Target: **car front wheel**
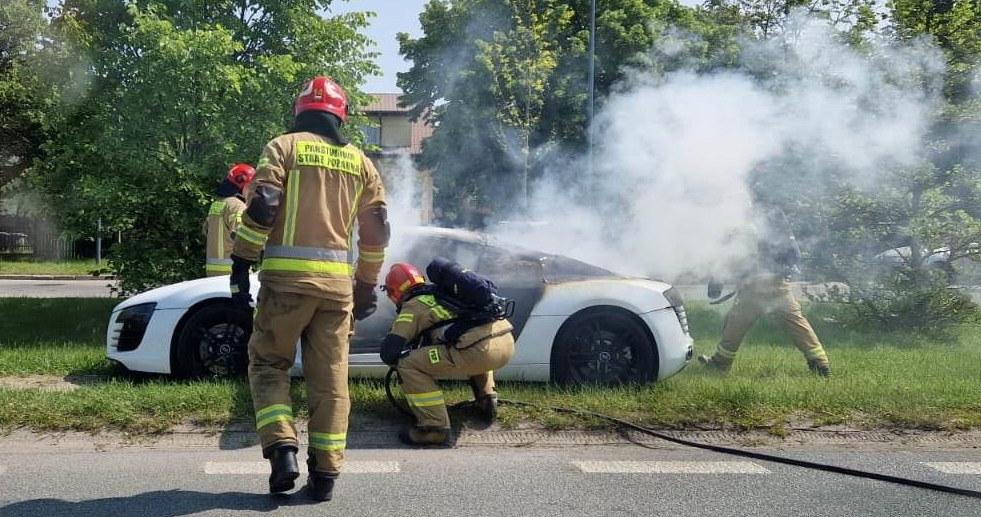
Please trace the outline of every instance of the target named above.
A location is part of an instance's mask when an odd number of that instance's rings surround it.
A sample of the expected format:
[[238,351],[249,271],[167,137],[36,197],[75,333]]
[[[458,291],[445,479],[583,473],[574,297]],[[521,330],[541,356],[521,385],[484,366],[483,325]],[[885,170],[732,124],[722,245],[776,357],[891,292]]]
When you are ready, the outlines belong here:
[[573,316],[562,325],[553,344],[552,357],[552,380],[560,385],[589,385],[612,386],[633,383],[643,383],[657,380],[657,353],[653,339],[636,316],[622,309],[602,307],[583,310]]
[[244,375],[247,370],[248,360],[247,345],[251,330],[251,320],[250,315],[234,308],[230,303],[223,302],[205,306],[193,313],[183,327],[172,351],[172,369],[175,375],[188,378],[225,377],[235,377]]

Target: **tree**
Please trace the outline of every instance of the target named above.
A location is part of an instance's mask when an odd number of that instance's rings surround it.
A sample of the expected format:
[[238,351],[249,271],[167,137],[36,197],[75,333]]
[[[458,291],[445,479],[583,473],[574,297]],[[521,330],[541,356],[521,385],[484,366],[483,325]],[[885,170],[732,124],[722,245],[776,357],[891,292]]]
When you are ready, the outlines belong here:
[[891,16],[890,30],[898,40],[907,41],[927,36],[943,50],[947,59],[946,95],[952,106],[952,116],[978,120],[978,101],[972,89],[971,81],[979,63],[981,52],[981,8],[975,0],[951,0],[940,2],[920,0],[891,0],[889,4]]
[[508,32],[497,31],[490,42],[478,41],[477,61],[485,67],[490,81],[490,90],[498,107],[497,116],[499,121],[519,132],[521,160],[520,201],[523,208],[527,208],[528,196],[528,180],[530,165],[530,134],[539,126],[543,113],[546,91],[550,76],[557,66],[557,39],[569,26],[573,13],[566,5],[559,5],[553,0],[509,0],[508,4],[514,15],[514,24]]
[[[302,81],[314,75],[331,75],[348,88],[354,107],[365,98],[355,87],[375,68],[366,49],[368,41],[356,31],[367,22],[363,14],[324,19],[314,11],[330,2],[208,2],[154,1],[127,3],[105,0],[66,1],[53,20],[65,38],[87,51],[89,87],[81,104],[61,106],[62,122],[45,148],[47,155],[32,172],[32,181],[43,190],[65,228],[92,234],[98,220],[108,232],[120,232],[122,240],[110,250],[109,264],[125,293],[201,276],[204,253],[201,229],[211,191],[233,161],[255,161],[266,141],[284,130],[291,118],[291,101]],[[358,127],[357,116],[347,127]]]
[[51,88],[46,88],[37,68],[38,60],[50,47],[50,42],[44,38],[47,28],[42,12],[45,2],[38,0],[10,0],[0,5],[0,189],[24,173],[33,160],[41,156],[41,144],[47,139],[43,114],[46,106],[51,100]]
[[[565,155],[585,152],[590,0],[568,2],[500,0],[431,1],[420,17],[424,36],[414,39],[400,33],[400,53],[413,64],[409,71],[398,75],[402,104],[413,107],[412,116],[428,116],[436,127],[434,135],[426,141],[420,165],[433,169],[437,190],[435,202],[447,212],[462,213],[467,205],[514,207],[508,200],[521,196],[523,186],[539,177],[555,151]],[[600,104],[612,88],[636,68],[656,69],[664,72],[697,62],[706,68],[732,63],[732,43],[739,31],[736,15],[729,9],[710,11],[685,7],[671,1],[645,0],[599,0],[597,6],[596,94]],[[652,52],[655,43],[682,30],[703,36],[688,38],[686,52],[672,54]],[[466,224],[466,217],[458,217],[450,223]]]
[[737,7],[743,14],[757,36],[764,40],[778,35],[788,29],[788,25],[795,13],[805,13],[811,17],[823,18],[851,43],[858,43],[870,33],[875,31],[881,15],[876,13],[875,0],[711,0],[708,5],[714,9],[728,4]]

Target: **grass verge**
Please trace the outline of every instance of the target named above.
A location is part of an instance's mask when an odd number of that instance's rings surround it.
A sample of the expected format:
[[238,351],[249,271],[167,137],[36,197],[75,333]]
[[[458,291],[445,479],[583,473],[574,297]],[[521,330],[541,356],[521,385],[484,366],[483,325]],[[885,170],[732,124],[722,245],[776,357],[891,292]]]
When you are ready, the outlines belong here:
[[[893,427],[955,430],[981,427],[981,339],[976,327],[959,327],[942,336],[919,336],[901,333],[871,333],[842,330],[822,306],[808,312],[830,355],[835,376],[829,380],[810,375],[800,355],[772,322],[764,319],[749,335],[730,375],[714,374],[693,363],[679,374],[659,384],[608,389],[588,388],[570,390],[537,384],[501,383],[502,397],[545,405],[569,407],[604,413],[660,428],[704,428],[767,429],[775,435],[797,426]],[[181,382],[159,378],[141,379],[116,375],[104,360],[103,339],[109,312],[117,301],[100,299],[0,299],[0,377],[55,376],[86,376],[90,381],[69,392],[38,388],[0,387],[0,431],[22,426],[42,430],[87,430],[117,429],[132,432],[161,432],[181,423],[219,428],[252,418],[249,391],[244,380]],[[607,428],[607,422],[544,410],[506,406],[499,411],[502,425],[513,426],[529,422],[551,428]],[[354,427],[361,418],[400,418],[387,402],[381,381],[357,380],[351,382]],[[722,324],[722,313],[705,305],[691,304],[689,313],[698,354],[713,350]],[[470,390],[462,383],[444,384],[449,403],[465,400]],[[293,383],[294,400],[302,400],[306,392],[303,380]],[[297,417],[305,418],[304,405],[297,404]]]
[[35,275],[76,275],[87,276],[98,270],[104,268],[105,264],[98,266],[94,260],[75,260],[39,262],[5,261],[0,260],[0,274]]

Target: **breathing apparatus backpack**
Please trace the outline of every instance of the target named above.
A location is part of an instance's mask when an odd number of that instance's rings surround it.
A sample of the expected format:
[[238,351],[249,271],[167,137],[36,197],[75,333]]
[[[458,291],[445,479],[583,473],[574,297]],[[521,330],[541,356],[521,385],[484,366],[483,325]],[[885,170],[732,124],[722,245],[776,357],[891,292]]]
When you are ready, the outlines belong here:
[[471,318],[475,316],[487,320],[503,319],[513,315],[514,301],[501,297],[496,286],[489,278],[470,270],[464,269],[461,265],[443,257],[435,257],[426,268],[426,275],[434,286],[437,298],[444,301],[459,313],[464,313]]
[[435,257],[426,268],[426,275],[431,283],[420,289],[411,291],[411,297],[423,294],[429,294],[435,297],[438,302],[454,313],[455,317],[440,322],[426,329],[421,333],[422,341],[421,345],[427,345],[429,331],[446,327],[442,337],[449,343],[455,342],[467,331],[481,325],[510,317],[514,310],[515,302],[500,295],[496,286],[489,278],[470,270],[465,269],[459,264],[443,257]]

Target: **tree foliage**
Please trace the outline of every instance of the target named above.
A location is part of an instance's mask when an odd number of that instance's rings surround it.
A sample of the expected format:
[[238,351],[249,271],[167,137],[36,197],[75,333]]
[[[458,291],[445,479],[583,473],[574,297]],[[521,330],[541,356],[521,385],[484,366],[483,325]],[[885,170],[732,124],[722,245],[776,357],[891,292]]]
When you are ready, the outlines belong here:
[[530,166],[530,133],[539,126],[544,111],[546,90],[549,84],[549,78],[557,66],[558,37],[567,29],[573,14],[572,10],[551,0],[509,0],[508,4],[514,15],[513,25],[508,32],[497,31],[490,42],[478,41],[477,61],[485,67],[486,79],[498,110],[496,118],[506,126],[515,129],[518,133],[521,161],[521,179],[519,183],[519,199],[522,206],[527,205],[528,174]]
[[[783,207],[793,219],[809,253],[813,277],[849,282],[852,307],[866,319],[889,325],[955,321],[971,313],[969,302],[948,287],[958,261],[977,259],[977,243],[981,241],[981,189],[981,156],[975,144],[953,136],[964,134],[964,123],[978,123],[981,110],[975,89],[981,32],[977,2],[954,0],[944,3],[915,0],[891,0],[886,11],[872,0],[712,0],[696,8],[658,0],[598,0],[597,5],[596,93],[599,105],[638,69],[653,80],[682,68],[701,75],[732,67],[755,78],[765,88],[779,90],[787,77],[777,67],[758,60],[742,62],[742,49],[777,38],[784,45],[795,44],[802,14],[825,21],[839,42],[851,46],[875,66],[891,66],[879,55],[890,43],[920,45],[925,39],[941,47],[946,58],[943,97],[925,152],[917,165],[875,171],[881,183],[875,190],[863,190],[847,181],[848,170],[829,159],[821,174],[804,178],[786,173],[810,158],[791,147],[756,168],[752,183],[758,197]],[[527,170],[533,182],[558,156],[584,156],[585,143],[590,1],[435,0],[422,13],[423,36],[415,39],[400,34],[401,52],[414,66],[398,78],[405,104],[437,123],[436,134],[425,143],[422,165],[434,170],[437,204],[453,214],[444,223],[468,224],[465,214],[490,205],[513,209]],[[901,267],[878,268],[873,257],[895,246],[911,250]],[[885,81],[893,87],[930,90],[933,77],[892,77]],[[819,72],[812,79],[834,89],[833,77]],[[576,167],[560,167],[568,182],[576,182]],[[933,250],[946,254],[945,268],[938,269]],[[911,83],[892,85],[893,79]]]
[[50,42],[45,39],[48,27],[43,16],[44,2],[39,0],[9,0],[0,5],[0,189],[25,172],[33,160],[40,155],[40,147],[47,135],[43,113],[49,100],[45,83],[41,80],[38,57],[50,47]]
[[[314,75],[330,75],[347,87],[355,107],[366,98],[355,89],[375,68],[366,49],[369,41],[357,32],[368,20],[362,13],[324,19],[315,11],[330,5],[325,1],[266,1],[217,2],[77,0],[65,2],[52,19],[64,41],[81,50],[88,74],[77,81],[86,87],[79,103],[60,103],[56,131],[43,148],[45,155],[32,172],[32,181],[44,191],[65,228],[93,235],[99,222],[106,233],[121,235],[121,242],[113,246],[108,262],[125,292],[201,276],[204,254],[201,227],[212,191],[232,163],[239,161],[255,162],[265,142],[284,130],[291,119],[291,102],[301,82]],[[357,117],[348,126],[358,127]]]
[[[413,64],[409,71],[398,75],[398,85],[403,91],[402,101],[416,117],[426,116],[438,126],[434,135],[425,142],[421,165],[433,170],[437,189],[435,202],[449,214],[446,223],[468,225],[467,213],[497,205],[515,206],[507,200],[520,199],[524,183],[537,180],[554,152],[579,154],[585,150],[590,0],[566,2],[517,0],[433,0],[420,16],[424,36],[415,39],[400,33],[400,53]],[[686,7],[669,0],[598,0],[595,82],[598,103],[637,66],[667,71],[698,61],[705,70],[732,62],[735,38],[740,34],[738,13],[728,8],[711,11]],[[658,52],[656,44],[668,36],[698,34],[699,38],[686,38],[687,53]]]

